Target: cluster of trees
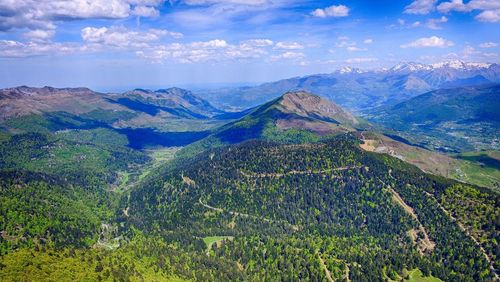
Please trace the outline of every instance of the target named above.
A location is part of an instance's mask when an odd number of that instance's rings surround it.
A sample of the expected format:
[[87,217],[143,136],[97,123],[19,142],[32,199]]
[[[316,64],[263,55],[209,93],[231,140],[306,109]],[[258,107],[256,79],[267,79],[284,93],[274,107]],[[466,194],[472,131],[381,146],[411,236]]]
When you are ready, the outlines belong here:
[[[376,280],[385,277],[402,277],[405,269],[419,268],[427,275],[433,275],[448,281],[484,281],[493,278],[489,264],[481,250],[450,216],[447,209],[458,217],[459,212],[450,208],[452,201],[442,197],[452,194],[467,195],[467,189],[475,191],[480,188],[462,185],[457,188],[457,182],[424,174],[416,168],[391,157],[361,151],[351,137],[340,136],[329,141],[299,145],[286,145],[257,141],[208,151],[150,178],[141,188],[132,191],[130,199],[131,217],[130,224],[167,236],[173,240],[182,240],[184,245],[193,244],[197,237],[219,235],[230,235],[236,238],[232,241],[226,241],[220,250],[214,245],[216,257],[241,262],[248,277],[267,277],[271,280],[282,279],[322,279],[315,250],[330,250],[320,252],[332,271],[350,265],[356,265],[362,268],[351,267],[349,277],[354,278]],[[482,240],[490,253],[496,252],[495,226],[498,222],[498,195],[484,190],[491,201],[481,201],[481,206],[475,206],[475,211],[484,215],[468,221],[459,219],[460,223],[478,230],[475,234],[490,234],[488,238]],[[421,223],[436,247],[422,256],[408,234],[409,230],[419,228]],[[419,222],[393,200],[389,188],[394,189],[415,212]],[[330,244],[331,239],[351,245],[334,248]],[[467,206],[452,204],[466,216]],[[314,246],[303,246],[296,242],[308,242]],[[356,249],[362,245],[368,241],[371,245]],[[278,248],[276,255],[272,255],[272,248]],[[269,255],[262,257],[263,252]]]
[[[324,281],[329,275],[340,281],[383,281],[387,279],[400,280],[408,270],[419,268],[427,276],[431,275],[449,281],[486,281],[494,279],[489,266],[497,266],[499,230],[499,195],[490,191],[425,174],[416,168],[389,156],[361,151],[352,135],[338,136],[330,140],[299,145],[257,141],[209,150],[190,158],[179,159],[151,174],[130,192],[120,196],[104,189],[113,179],[114,172],[147,160],[142,152],[127,149],[124,142],[113,144],[114,134],[104,130],[82,130],[82,139],[70,131],[57,134],[29,133],[10,136],[0,142],[0,212],[0,280],[12,281],[25,275],[42,280],[46,277],[87,277],[96,281],[167,280],[236,281],[240,280],[293,281]],[[115,228],[120,247],[111,249],[95,248],[104,222],[110,222]],[[422,226],[436,247],[422,254],[407,232]],[[208,236],[232,236],[212,246],[209,251],[202,238]],[[76,163],[74,158],[83,152],[92,157],[92,149],[100,156]],[[416,214],[411,214],[393,199],[395,192]]]
[[59,248],[67,246],[80,247],[90,247],[96,242],[102,221],[107,220],[114,214],[111,208],[110,194],[100,189],[87,189],[68,183],[63,180],[39,173],[23,172],[0,172],[0,230],[1,234],[0,241],[0,254],[5,254],[21,247],[37,247],[41,246]]

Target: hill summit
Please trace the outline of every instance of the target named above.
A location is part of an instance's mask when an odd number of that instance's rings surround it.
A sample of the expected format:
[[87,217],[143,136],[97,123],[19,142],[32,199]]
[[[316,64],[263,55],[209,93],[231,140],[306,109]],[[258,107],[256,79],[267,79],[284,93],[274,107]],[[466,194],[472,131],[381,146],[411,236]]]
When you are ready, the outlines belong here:
[[336,104],[311,93],[300,91],[295,92],[288,92],[281,97],[278,102],[283,112],[298,114],[299,116],[328,121],[339,123],[352,125],[359,124],[359,122],[356,117]]
[[[339,106],[325,99],[313,94],[302,91],[288,92],[278,98],[260,106],[248,111],[248,113],[240,119],[225,125],[217,129],[211,137],[215,137],[224,143],[237,143],[251,139],[259,139],[279,141],[287,140],[295,142],[306,135],[308,139],[335,133],[353,131],[355,127],[361,125],[361,121],[352,114]],[[298,138],[297,134],[303,136]]]

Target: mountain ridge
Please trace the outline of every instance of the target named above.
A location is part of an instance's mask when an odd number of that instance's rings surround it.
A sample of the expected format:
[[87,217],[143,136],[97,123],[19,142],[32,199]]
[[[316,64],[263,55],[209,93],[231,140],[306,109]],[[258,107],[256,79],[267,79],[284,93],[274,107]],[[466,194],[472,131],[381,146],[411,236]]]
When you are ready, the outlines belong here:
[[288,91],[304,90],[335,101],[343,107],[355,112],[363,112],[379,106],[393,105],[426,92],[433,90],[477,76],[481,76],[485,79],[479,83],[500,82],[500,65],[495,63],[467,63],[459,61],[449,61],[451,62],[431,65],[416,63],[401,63],[389,69],[365,70],[347,67],[325,74],[315,74],[299,77],[294,77],[266,83],[250,87],[228,88],[200,90],[195,93],[203,93],[207,100],[222,108],[232,108],[237,107],[244,108],[253,107],[275,98]]

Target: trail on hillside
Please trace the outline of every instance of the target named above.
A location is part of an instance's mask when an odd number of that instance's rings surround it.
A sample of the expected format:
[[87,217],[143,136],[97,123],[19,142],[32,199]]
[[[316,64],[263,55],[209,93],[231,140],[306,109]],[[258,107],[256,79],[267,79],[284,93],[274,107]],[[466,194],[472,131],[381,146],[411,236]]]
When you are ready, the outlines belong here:
[[291,224],[287,221],[281,220],[273,220],[263,217],[248,214],[234,211],[231,211],[225,210],[221,208],[211,206],[203,202],[200,197],[199,202],[205,208],[219,212],[223,212],[228,213],[235,216],[240,216],[246,218],[250,218],[262,221],[269,223],[274,223],[274,224],[278,223],[285,224],[290,226],[292,230],[296,231],[300,229],[298,226]]
[[278,178],[290,175],[294,175],[315,174],[323,174],[330,173],[334,171],[340,171],[344,170],[357,169],[365,167],[366,166],[343,166],[345,167],[340,167],[336,168],[320,170],[305,170],[301,171],[297,170],[292,170],[288,172],[282,173],[261,173],[247,172],[240,170],[238,170],[239,173],[244,176],[248,178],[264,178],[269,177]]
[[453,221],[454,221],[461,230],[465,234],[478,246],[481,251],[483,255],[490,265],[490,269],[491,269],[495,276],[497,281],[499,281],[500,279],[497,272],[493,265],[493,261],[482,246],[480,242],[473,236],[470,233],[460,221],[455,218],[452,214],[452,213],[445,209],[437,199],[435,199],[434,195],[426,191],[424,191],[425,194],[430,197],[434,198],[436,201],[437,206]]

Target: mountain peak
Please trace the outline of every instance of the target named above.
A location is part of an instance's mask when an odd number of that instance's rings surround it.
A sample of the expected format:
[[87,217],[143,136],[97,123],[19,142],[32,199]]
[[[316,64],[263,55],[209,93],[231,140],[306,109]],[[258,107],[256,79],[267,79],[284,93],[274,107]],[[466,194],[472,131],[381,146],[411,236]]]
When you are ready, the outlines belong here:
[[358,124],[359,122],[352,114],[329,100],[324,99],[314,94],[304,91],[295,91],[291,92],[288,92],[283,95],[279,101],[279,107],[283,112],[296,114],[300,116],[317,118],[323,120],[334,120],[341,123],[354,124]]
[[438,63],[432,64],[431,66],[436,69],[443,68],[459,69],[480,68],[487,68],[491,66],[493,64],[487,63],[466,62],[459,60],[447,60],[449,61],[445,61]]

